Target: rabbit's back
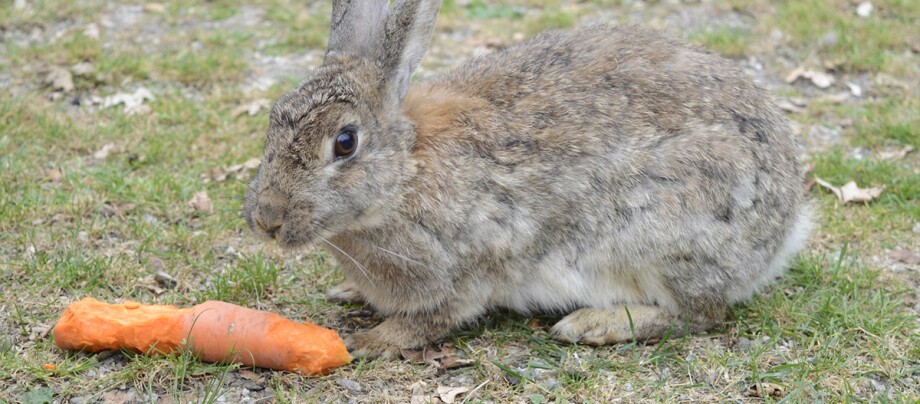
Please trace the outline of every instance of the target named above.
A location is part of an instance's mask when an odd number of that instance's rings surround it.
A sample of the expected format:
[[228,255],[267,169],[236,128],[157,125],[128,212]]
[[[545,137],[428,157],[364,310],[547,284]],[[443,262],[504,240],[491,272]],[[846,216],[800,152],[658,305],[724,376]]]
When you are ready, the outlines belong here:
[[[636,28],[591,27],[574,31],[548,33],[508,49],[472,60],[454,73],[411,89],[403,108],[419,129],[414,151],[420,171],[402,209],[418,224],[447,241],[448,256],[465,257],[497,285],[510,285],[506,293],[493,292],[497,304],[525,310],[529,307],[597,304],[590,295],[593,282],[601,299],[661,300],[663,296],[649,291],[670,289],[674,304],[704,297],[740,301],[781,271],[787,247],[801,219],[800,182],[792,130],[764,93],[727,60],[654,33]],[[579,273],[566,282],[566,271]]]

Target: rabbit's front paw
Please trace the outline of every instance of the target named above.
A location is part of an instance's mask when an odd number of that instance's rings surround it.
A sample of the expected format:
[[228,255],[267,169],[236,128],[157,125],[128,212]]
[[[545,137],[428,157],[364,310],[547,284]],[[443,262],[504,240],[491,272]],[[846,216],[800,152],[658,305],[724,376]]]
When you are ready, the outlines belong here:
[[377,331],[377,328],[367,331],[354,333],[347,337],[344,342],[350,353],[356,357],[373,358],[380,357],[386,359],[393,359],[397,358],[400,352],[400,347],[394,342],[387,340],[386,336]]
[[356,285],[349,281],[347,281],[330,289],[326,294],[327,301],[333,303],[344,304],[348,303],[357,304],[362,304],[366,302],[361,292],[357,289]]
[[351,335],[345,339],[345,344],[353,356],[371,358],[381,357],[387,359],[393,359],[398,357],[401,349],[410,349],[419,347],[446,335],[452,329],[449,325],[439,322],[434,318],[426,316],[418,317],[391,317],[369,331],[358,332]]

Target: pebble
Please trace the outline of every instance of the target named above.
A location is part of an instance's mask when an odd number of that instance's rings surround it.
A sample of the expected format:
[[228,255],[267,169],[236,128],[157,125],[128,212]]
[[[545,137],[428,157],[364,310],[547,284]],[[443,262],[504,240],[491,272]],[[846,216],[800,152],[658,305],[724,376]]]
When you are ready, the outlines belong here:
[[158,285],[164,288],[170,289],[175,287],[177,283],[176,279],[169,274],[164,271],[159,271],[155,274],[154,278]]
[[149,214],[144,214],[143,219],[145,222],[151,225],[155,225],[159,224],[159,222],[157,218]]
[[870,378],[869,381],[870,383],[877,392],[883,392],[887,390],[887,388],[885,385],[874,379]]
[[265,386],[262,385],[253,381],[247,381],[242,384],[243,388],[251,392],[264,390]]
[[353,393],[362,393],[362,387],[359,383],[349,379],[345,378],[336,379],[336,383],[345,389]]
[[73,397],[68,401],[72,404],[82,404],[92,402],[93,396],[91,395],[86,395],[82,396]]
[[920,222],[916,222],[918,223],[915,223],[912,229],[913,232],[919,234],[920,234]]
[[753,347],[754,343],[751,339],[744,337],[739,337],[736,341],[733,348],[737,351],[749,351]]
[[870,16],[874,8],[871,2],[866,1],[859,4],[856,9],[856,13],[859,17],[866,18]]

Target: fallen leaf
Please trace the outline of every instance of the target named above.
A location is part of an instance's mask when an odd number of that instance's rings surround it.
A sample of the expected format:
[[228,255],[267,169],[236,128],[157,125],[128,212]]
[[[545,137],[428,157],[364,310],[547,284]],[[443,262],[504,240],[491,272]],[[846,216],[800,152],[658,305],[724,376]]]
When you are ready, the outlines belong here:
[[119,93],[103,98],[102,103],[102,108],[107,108],[121,104],[123,104],[125,113],[131,115],[151,112],[149,106],[144,105],[144,101],[153,101],[155,99],[151,92],[144,87],[140,87],[132,93]]
[[102,402],[105,404],[120,404],[128,402],[129,397],[127,393],[123,391],[119,391],[111,391],[106,393],[101,396]]
[[910,145],[907,145],[902,148],[898,150],[892,151],[888,151],[880,152],[879,155],[880,158],[886,160],[899,160],[904,158],[908,154],[914,151],[914,147]]
[[443,347],[439,349],[435,349],[427,345],[420,349],[401,349],[401,353],[404,358],[412,362],[419,363],[426,363],[434,365],[437,365],[436,361],[446,356],[452,355],[455,352],[453,348]]
[[843,203],[852,202],[868,202],[880,196],[884,188],[885,187],[874,187],[863,189],[858,187],[855,181],[851,181],[841,187],[842,199]]
[[748,388],[747,393],[748,397],[765,398],[770,398],[777,399],[782,398],[785,394],[784,387],[770,383],[758,383]]
[[816,86],[823,89],[831,86],[835,81],[834,77],[826,73],[813,70],[808,70],[802,67],[798,67],[786,75],[785,80],[788,83],[792,83],[796,81],[800,78],[805,78],[811,81]]
[[195,194],[192,199],[188,201],[187,205],[197,211],[205,212],[209,213],[213,211],[213,206],[211,201],[206,191],[200,191]]
[[258,168],[261,162],[259,158],[253,158],[246,161],[242,164],[244,169],[254,169]]
[[96,151],[93,155],[94,158],[98,160],[102,160],[106,159],[115,146],[111,143],[106,143],[100,150]]
[[177,280],[168,273],[164,271],[157,271],[154,276],[155,282],[160,286],[164,288],[173,289],[177,284]]
[[466,387],[456,387],[438,386],[436,391],[439,397],[444,403],[449,404],[453,404],[456,399],[457,395],[463,394],[470,391],[470,388]]
[[470,366],[474,364],[476,360],[470,359],[465,359],[454,356],[449,356],[442,359],[441,358],[439,370],[445,370],[463,367]]
[[67,69],[55,66],[56,67],[52,67],[45,80],[54,90],[60,90],[64,92],[71,92],[74,88],[73,78],[71,72]]
[[781,109],[788,112],[797,113],[801,113],[805,111],[804,108],[795,104],[789,100],[785,99],[781,99],[777,101],[777,106]]
[[159,3],[151,2],[152,3],[148,3],[143,6],[143,10],[146,12],[160,14],[158,13],[162,13],[165,11],[165,7],[163,4]]
[[236,117],[245,113],[250,116],[256,115],[261,109],[270,107],[270,100],[262,98],[264,99],[257,99],[247,104],[241,105],[236,108],[232,111],[232,116]]
[[546,328],[546,326],[540,324],[540,323],[539,319],[533,318],[528,321],[528,327],[532,330],[542,330]]
[[466,366],[472,365],[475,361],[458,357],[456,355],[456,350],[450,347],[442,346],[435,348],[427,345],[421,349],[403,349],[400,351],[403,357],[408,361],[416,363],[427,364],[436,368],[440,371]]
[[129,212],[137,206],[132,203],[113,204],[108,202],[101,207],[101,212],[104,217],[111,217],[116,216],[124,220],[125,213]]
[[208,176],[213,180],[219,182],[226,180],[231,174],[237,174],[237,178],[241,179],[244,174],[249,170],[257,169],[260,164],[260,159],[256,158],[252,158],[240,164],[235,164],[225,168],[216,167],[211,169]]
[[910,251],[901,249],[889,252],[888,257],[896,261],[912,265],[916,264],[920,264],[920,255]]
[[832,191],[838,198],[841,202],[845,204],[849,202],[868,202],[878,197],[884,189],[884,187],[859,188],[855,182],[856,181],[851,181],[839,188],[819,177],[815,177],[815,181],[821,186]]
[[55,169],[46,169],[44,173],[44,179],[48,181],[56,183],[61,181],[65,177],[62,171],[58,169]]
[[241,369],[239,372],[239,376],[245,379],[252,381],[261,382],[263,378],[259,374],[247,369]]
[[426,404],[431,402],[431,401],[424,391],[427,385],[424,381],[418,381],[408,387],[411,393],[410,404]]

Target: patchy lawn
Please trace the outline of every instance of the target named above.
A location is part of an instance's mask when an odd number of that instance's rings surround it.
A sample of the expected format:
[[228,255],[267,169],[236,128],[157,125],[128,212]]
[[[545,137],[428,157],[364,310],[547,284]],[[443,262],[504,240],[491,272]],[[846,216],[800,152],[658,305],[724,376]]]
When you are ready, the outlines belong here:
[[[125,300],[186,306],[208,299],[218,299],[318,323],[345,333],[372,326],[380,320],[364,307],[326,303],[323,292],[343,279],[329,255],[311,250],[287,254],[252,237],[240,217],[243,196],[267,126],[267,105],[305,76],[322,59],[330,9],[328,2],[265,0],[255,5],[239,0],[179,0],[161,4],[126,1],[15,0],[0,3],[0,317],[0,402],[257,401],[409,402],[410,398],[434,399],[449,386],[470,389],[456,398],[473,402],[742,401],[920,401],[920,173],[920,46],[920,1],[875,0],[868,11],[857,2],[821,0],[774,2],[763,0],[641,2],[625,0],[563,1],[446,1],[421,76],[451,69],[471,55],[490,52],[545,29],[596,23],[637,23],[662,29],[731,58],[772,93],[798,124],[804,155],[818,177],[839,187],[852,179],[862,188],[885,187],[870,203],[841,203],[830,191],[816,185],[809,188],[821,220],[808,248],[784,280],[748,304],[734,307],[727,323],[706,335],[669,339],[657,343],[591,348],[554,342],[544,329],[555,320],[495,312],[479,327],[456,333],[444,343],[473,364],[447,371],[408,361],[358,360],[323,377],[305,378],[287,373],[200,363],[187,355],[154,358],[118,352],[95,355],[60,352],[47,333],[65,306],[87,295],[115,303]],[[187,204],[201,190],[210,196],[212,209]],[[787,74],[800,66],[810,75],[788,83]]]

